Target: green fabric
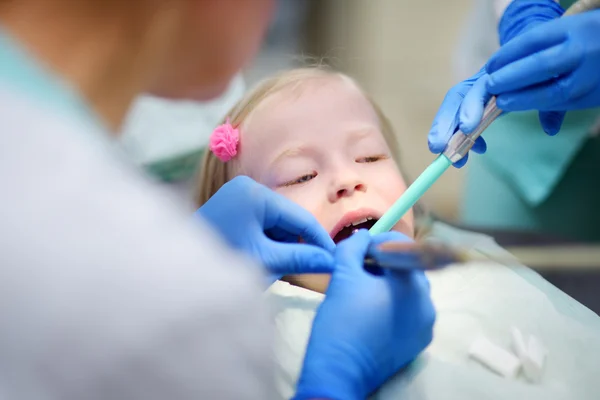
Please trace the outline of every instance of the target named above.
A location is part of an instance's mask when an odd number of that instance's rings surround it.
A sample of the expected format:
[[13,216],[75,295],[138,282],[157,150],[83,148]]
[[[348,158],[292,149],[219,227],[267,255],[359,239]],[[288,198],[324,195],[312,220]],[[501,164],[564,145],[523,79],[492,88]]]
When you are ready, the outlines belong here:
[[549,197],[562,178],[565,172],[590,136],[590,132],[596,121],[600,116],[600,108],[590,110],[569,112],[558,135],[550,137],[545,134],[540,125],[537,112],[525,112],[511,113],[501,117],[497,120],[483,133],[488,145],[488,151],[482,161],[491,172],[504,181],[519,196],[532,207],[538,206]]
[[15,40],[2,30],[0,25],[0,82],[3,86],[24,94],[44,107],[51,108],[59,115],[68,118],[74,118],[85,124],[90,124],[97,128],[101,128],[104,132],[103,125],[96,115],[76,91],[71,88],[48,70],[41,62],[25,51]]
[[564,171],[563,175],[546,199],[538,205],[532,205],[526,201],[514,187],[511,182],[500,175],[485,162],[486,155],[472,157],[469,162],[464,200],[461,211],[463,223],[473,227],[531,231],[548,233],[563,237],[586,241],[600,241],[600,138],[586,139],[581,150]]

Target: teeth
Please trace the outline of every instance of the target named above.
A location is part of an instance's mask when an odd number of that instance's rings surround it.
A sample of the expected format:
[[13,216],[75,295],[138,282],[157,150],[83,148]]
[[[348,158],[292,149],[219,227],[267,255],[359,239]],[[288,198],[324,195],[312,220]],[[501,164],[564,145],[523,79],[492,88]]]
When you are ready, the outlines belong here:
[[373,220],[373,217],[367,217],[360,220],[358,220],[354,222],[350,223],[345,226],[345,228],[350,228],[350,227],[358,225],[366,222],[369,221]]
[[367,222],[367,218],[363,218],[365,219],[362,219],[358,221],[353,222],[351,225],[355,226],[361,224],[365,222]]

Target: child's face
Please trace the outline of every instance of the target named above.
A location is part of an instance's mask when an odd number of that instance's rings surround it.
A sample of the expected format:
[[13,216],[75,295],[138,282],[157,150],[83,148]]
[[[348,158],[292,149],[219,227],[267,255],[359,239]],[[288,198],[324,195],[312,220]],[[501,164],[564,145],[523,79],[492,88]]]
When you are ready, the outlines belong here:
[[[377,116],[369,102],[352,83],[335,77],[310,80],[295,92],[289,89],[273,95],[257,108],[243,124],[238,161],[239,173],[247,175],[278,192],[310,211],[337,242],[349,236],[356,227],[369,228],[394,202],[406,189],[406,184],[382,134]],[[412,212],[407,214],[393,229],[412,237],[414,232]]]

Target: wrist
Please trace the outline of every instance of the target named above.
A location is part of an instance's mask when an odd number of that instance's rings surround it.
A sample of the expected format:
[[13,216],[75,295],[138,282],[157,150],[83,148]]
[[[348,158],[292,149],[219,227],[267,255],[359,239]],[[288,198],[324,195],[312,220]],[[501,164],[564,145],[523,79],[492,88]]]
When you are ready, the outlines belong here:
[[298,381],[296,394],[292,399],[297,400],[320,399],[339,400],[365,399],[369,394],[363,378],[352,362],[348,362],[339,357],[327,356],[312,360],[307,357],[300,377]]
[[560,17],[565,11],[556,0],[514,0],[506,9],[503,14],[498,26],[498,32],[501,46],[514,38],[541,23],[549,21]]

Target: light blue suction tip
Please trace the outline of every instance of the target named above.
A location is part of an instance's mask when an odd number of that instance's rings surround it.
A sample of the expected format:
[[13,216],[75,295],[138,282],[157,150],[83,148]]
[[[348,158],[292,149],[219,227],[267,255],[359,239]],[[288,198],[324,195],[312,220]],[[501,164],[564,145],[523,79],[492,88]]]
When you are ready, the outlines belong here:
[[444,155],[440,155],[434,160],[391,207],[373,226],[369,231],[373,235],[385,232],[390,231],[423,195],[453,163]]

